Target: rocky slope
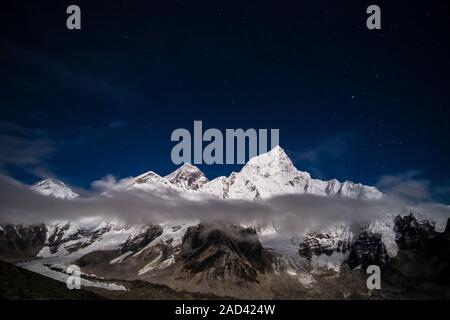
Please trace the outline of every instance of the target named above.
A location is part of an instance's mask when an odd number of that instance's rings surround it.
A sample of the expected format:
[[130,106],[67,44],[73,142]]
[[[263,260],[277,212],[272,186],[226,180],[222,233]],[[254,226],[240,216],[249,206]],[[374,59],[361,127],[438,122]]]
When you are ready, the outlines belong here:
[[386,273],[385,282],[392,287],[402,287],[405,294],[411,293],[412,297],[419,298],[450,298],[450,218],[447,222],[446,229],[442,232],[437,232],[432,224],[428,221],[421,221],[416,219],[411,213],[409,216],[396,216],[395,221],[396,240],[399,250],[397,256],[392,258],[386,269]]
[[32,257],[36,257],[45,244],[46,238],[46,227],[44,223],[39,225],[33,225],[29,226],[25,225],[2,225],[0,231],[0,260],[9,261],[18,261]]

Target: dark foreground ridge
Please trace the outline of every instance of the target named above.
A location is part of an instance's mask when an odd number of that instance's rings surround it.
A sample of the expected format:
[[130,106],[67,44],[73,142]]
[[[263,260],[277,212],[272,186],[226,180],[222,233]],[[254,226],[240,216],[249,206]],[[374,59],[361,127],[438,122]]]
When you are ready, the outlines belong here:
[[49,278],[13,265],[4,261],[0,261],[0,299],[38,299],[42,300],[53,299],[59,299],[66,300],[79,299],[83,300],[102,299],[100,295],[83,289],[77,290],[69,290],[65,283]]

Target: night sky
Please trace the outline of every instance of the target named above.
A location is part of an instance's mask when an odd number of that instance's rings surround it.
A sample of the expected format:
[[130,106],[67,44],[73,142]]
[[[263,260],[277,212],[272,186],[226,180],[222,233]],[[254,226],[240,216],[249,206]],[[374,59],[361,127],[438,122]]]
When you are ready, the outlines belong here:
[[[177,167],[171,163],[170,152],[175,143],[170,141],[171,132],[178,127],[192,130],[194,120],[202,120],[205,128],[280,128],[280,145],[289,153],[297,167],[319,178],[347,180],[373,185],[384,175],[406,174],[429,181],[441,190],[450,185],[450,165],[449,37],[450,5],[448,1],[422,1],[416,4],[410,1],[328,1],[127,1],[17,1],[2,2],[0,58],[0,172],[29,184],[47,176],[55,176],[72,185],[87,188],[91,182],[109,174],[122,178],[152,170],[164,176]],[[66,7],[71,4],[80,5],[82,14],[82,31],[69,31],[66,27]],[[366,7],[378,3],[382,12],[382,30],[369,31],[366,27]],[[240,167],[228,165],[200,165],[209,178],[228,174]]]

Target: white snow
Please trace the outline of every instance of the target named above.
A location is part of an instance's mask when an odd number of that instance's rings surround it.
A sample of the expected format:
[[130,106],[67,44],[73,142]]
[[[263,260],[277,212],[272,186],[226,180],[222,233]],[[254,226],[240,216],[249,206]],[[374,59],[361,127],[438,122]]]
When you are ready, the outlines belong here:
[[314,272],[318,272],[320,268],[330,269],[339,272],[342,264],[348,257],[348,250],[345,254],[341,252],[336,252],[335,250],[329,257],[325,254],[321,254],[320,256],[313,256],[311,259],[311,263],[313,267]]
[[[279,145],[268,152],[252,158],[239,172],[234,172],[227,177],[222,176],[209,181],[196,166],[185,164],[164,178],[151,170],[134,178],[127,179],[119,190],[155,192],[164,195],[167,191],[179,193],[183,197],[194,200],[201,200],[207,197],[215,197],[223,199],[244,199],[253,200],[266,199],[276,195],[289,193],[356,198],[361,199],[379,199],[384,195],[374,187],[367,186],[349,181],[341,182],[335,179],[327,181],[312,178],[310,174],[297,169],[283,149]],[[38,254],[42,261],[52,260],[57,261],[70,261],[96,250],[119,250],[128,238],[136,236],[145,230],[144,226],[126,226],[116,222],[107,222],[99,218],[89,218],[76,221],[54,221],[47,224],[47,244]],[[261,242],[264,247],[270,248],[281,254],[287,267],[287,272],[293,275],[300,275],[302,271],[302,259],[298,253],[298,239],[280,237],[274,225],[259,229]],[[151,242],[144,248],[136,252],[127,252],[110,261],[111,264],[121,263],[129,256],[135,257],[159,244],[169,245],[175,248],[179,247],[188,227],[198,224],[199,221],[191,222],[169,222],[160,224],[163,230],[162,234]],[[398,212],[389,212],[371,222],[368,230],[381,234],[390,256],[395,256],[397,252],[393,227],[393,218]],[[79,196],[63,183],[55,179],[47,179],[36,184],[32,187],[35,191],[60,198],[73,199]],[[331,238],[319,238],[320,245],[336,248],[338,241],[352,241],[353,235],[347,224],[336,224],[315,232],[326,232]],[[313,263],[316,268],[330,268],[338,271],[342,262],[346,258],[346,254],[335,252],[330,256],[323,255],[313,258]],[[65,241],[57,250],[55,254],[51,254],[48,241],[55,230],[68,224],[68,229],[63,232],[62,241],[72,238],[81,230],[89,230],[88,235],[69,241]],[[149,262],[138,273],[143,274],[151,270],[167,267],[174,262],[174,256],[179,252],[175,250],[173,254],[163,260],[161,255]],[[104,229],[108,230],[94,241],[89,234]],[[83,243],[88,245],[71,253],[67,250],[72,246],[78,246]],[[446,221],[438,221],[436,228],[444,229]],[[308,279],[298,280],[307,283]]]
[[37,255],[37,257],[44,258],[48,258],[53,256],[55,255],[50,252],[50,247],[47,246],[43,247]]
[[[177,223],[171,222],[159,224],[162,228],[162,234],[156,238],[143,248],[130,256],[136,257],[140,255],[144,252],[154,248],[155,246],[157,250],[159,250],[158,257],[154,259],[141,269],[138,273],[140,275],[144,274],[152,270],[160,270],[165,268],[169,266],[175,262],[175,256],[179,253],[183,238],[186,232],[189,227],[197,225],[200,222],[196,221],[191,221],[187,222],[179,222]],[[162,253],[157,245],[166,245],[174,248],[174,252],[163,260],[162,259]]]
[[240,172],[232,172],[229,177],[221,176],[210,181],[197,167],[190,164],[185,164],[170,174],[163,177],[153,171],[149,171],[134,178],[127,179],[122,188],[117,188],[124,190],[136,190],[159,193],[163,195],[168,191],[178,192],[183,197],[195,200],[204,199],[204,195],[210,195],[220,198],[243,199],[254,200],[265,199],[275,195],[290,193],[306,193],[324,196],[340,196],[364,199],[376,199],[381,197],[382,193],[375,188],[358,184],[348,181],[341,183],[335,179],[328,181],[324,181],[311,178],[310,173],[297,170],[285,151],[281,147],[277,146],[266,153],[257,156],[250,159]]
[[138,272],[139,275],[142,275],[158,267],[158,263],[160,260],[162,256],[162,252],[160,252],[158,256],[146,265],[140,270]]
[[205,175],[195,166],[189,163],[185,163],[179,168],[170,174],[164,177],[166,179],[171,183],[175,185],[179,188],[186,190],[196,190],[198,189],[209,181]]
[[[181,196],[195,200],[205,199],[201,194],[222,198],[260,200],[276,195],[290,193],[307,193],[324,196],[340,196],[364,199],[377,199],[383,196],[375,187],[366,186],[348,181],[341,183],[336,180],[324,181],[311,178],[309,173],[297,170],[285,151],[281,147],[277,146],[266,153],[257,156],[250,159],[240,172],[234,172],[228,177],[219,177],[210,181],[198,168],[190,164],[185,164],[164,178],[151,170],[134,178],[126,179],[122,187],[115,189],[122,190],[138,190],[159,193],[163,195],[168,191],[178,192]],[[54,179],[47,179],[33,185],[32,189],[43,194],[68,199],[73,199],[79,196],[61,181]]]
[[224,176],[220,176],[204,184],[200,189],[201,192],[203,192],[216,196],[220,198],[226,198],[229,186],[229,182],[228,178]]
[[[146,227],[141,225],[127,226],[119,222],[107,222],[99,218],[83,218],[83,219],[71,221],[54,221],[47,223],[47,237],[46,244],[36,256],[43,258],[65,256],[75,259],[93,251],[100,250],[115,250],[121,248],[128,238],[136,236],[145,231]],[[62,234],[61,240],[63,243],[58,247],[56,252],[52,254],[49,247],[49,236],[58,228]],[[83,247],[71,253],[68,249],[82,245]],[[101,235],[94,240],[93,235],[101,232]],[[88,234],[83,236],[76,236],[82,231]],[[69,241],[68,238],[77,238]],[[67,230],[61,230],[67,228]]]
[[340,196],[363,199],[377,199],[383,196],[376,188],[354,183],[349,181],[341,183],[335,179],[328,181],[324,181],[311,178],[309,173],[297,170],[288,156],[282,148],[278,146],[268,152],[257,156],[249,160],[239,173],[233,172],[228,178],[224,177],[219,177],[203,185],[200,189],[203,192],[209,193],[221,198],[247,199],[254,200],[265,199],[278,194],[295,193],[304,193],[325,196]]
[[[35,272],[56,280],[66,283],[69,275],[64,272],[61,272],[53,270],[44,265],[47,263],[51,265],[49,260],[44,263],[42,259],[38,260],[34,260],[18,264],[19,266],[31,271]],[[102,288],[110,290],[121,290],[126,291],[127,289],[123,285],[119,285],[115,283],[110,282],[94,281],[85,279],[81,275],[81,287],[95,287]],[[58,269],[65,269],[65,265]]]
[[278,264],[280,264],[286,267],[286,271],[292,275],[294,275],[304,270],[304,258],[300,256],[298,252],[299,248],[297,240],[293,237],[285,236],[279,233],[277,233],[275,227],[267,227],[267,229],[263,230],[259,233],[259,239],[263,247],[267,249],[271,249],[279,255],[276,259],[278,260]]
[[134,253],[133,251],[129,251],[125,253],[114,259],[110,261],[110,264],[122,263],[126,258]]
[[297,278],[302,285],[307,288],[312,288],[316,282],[315,278],[314,280],[314,275],[310,273],[301,273],[299,274],[298,274]]
[[397,255],[398,249],[395,239],[396,236],[394,230],[394,217],[398,214],[394,212],[390,212],[382,215],[376,219],[373,220],[369,226],[368,230],[371,232],[381,234],[383,242],[390,257],[393,257]]
[[41,194],[58,198],[65,199],[74,199],[79,197],[78,193],[73,192],[73,190],[62,182],[56,179],[48,178],[37,183],[32,186],[31,189]]
[[176,190],[176,186],[170,183],[166,178],[162,177],[154,172],[150,171],[140,175],[132,180],[130,184],[125,190],[135,189],[147,191],[153,191],[164,190],[169,189]]
[[171,222],[158,224],[162,227],[162,234],[156,238],[145,247],[133,255],[134,257],[139,255],[143,252],[156,245],[161,243],[164,244],[169,244],[173,247],[176,247],[182,244],[183,238],[186,232],[189,227],[197,225],[200,222],[194,222],[190,221],[190,222],[175,223]]

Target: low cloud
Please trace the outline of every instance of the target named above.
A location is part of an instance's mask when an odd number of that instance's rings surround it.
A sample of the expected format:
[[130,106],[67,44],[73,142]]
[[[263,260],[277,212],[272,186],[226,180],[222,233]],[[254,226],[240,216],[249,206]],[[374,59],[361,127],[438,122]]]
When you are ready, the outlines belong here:
[[44,131],[37,129],[30,129],[13,123],[5,122],[0,122],[0,171],[6,173],[13,168],[23,170],[39,177],[43,177],[47,175],[48,170],[45,163],[47,159],[55,150],[55,145]]
[[128,183],[133,181],[133,177],[129,177],[121,179],[117,179],[114,175],[109,174],[98,180],[94,181],[91,185],[94,191],[97,191],[102,193],[107,192],[121,191]]
[[[380,200],[363,200],[335,197],[324,197],[309,195],[294,194],[278,196],[263,201],[254,201],[207,198],[196,200],[189,200],[172,191],[167,190],[159,193],[134,190],[130,191],[113,192],[103,196],[92,196],[76,200],[65,200],[41,195],[30,190],[29,187],[5,176],[0,176],[0,223],[19,223],[28,224],[56,220],[75,220],[87,217],[100,216],[108,220],[118,220],[130,224],[149,224],[170,221],[190,221],[244,223],[275,223],[283,234],[297,234],[335,223],[349,222],[366,223],[382,214],[390,212],[398,212],[402,208],[408,208],[408,203],[386,197]],[[415,209],[426,215],[436,215],[436,217],[450,217],[450,207],[431,203],[415,205]]]

